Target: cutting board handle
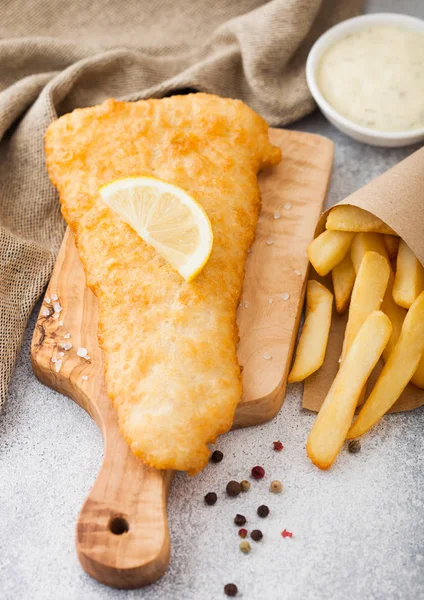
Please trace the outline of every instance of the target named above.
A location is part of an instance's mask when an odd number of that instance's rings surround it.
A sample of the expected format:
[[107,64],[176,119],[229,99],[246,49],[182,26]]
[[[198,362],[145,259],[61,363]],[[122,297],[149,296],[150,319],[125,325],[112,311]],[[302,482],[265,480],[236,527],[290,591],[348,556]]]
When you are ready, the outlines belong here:
[[111,407],[105,411],[105,406],[111,403],[104,398],[99,402],[90,402],[92,410],[96,405],[102,407],[102,412],[93,416],[102,429],[105,443],[105,455],[99,474],[84,504],[78,519],[76,534],[76,546],[79,559],[85,571],[100,582],[113,587],[126,589],[137,588],[151,583],[164,573],[169,563],[170,545],[166,509],[167,496],[171,479],[171,472],[154,470],[147,467],[133,455],[119,431],[115,414]]

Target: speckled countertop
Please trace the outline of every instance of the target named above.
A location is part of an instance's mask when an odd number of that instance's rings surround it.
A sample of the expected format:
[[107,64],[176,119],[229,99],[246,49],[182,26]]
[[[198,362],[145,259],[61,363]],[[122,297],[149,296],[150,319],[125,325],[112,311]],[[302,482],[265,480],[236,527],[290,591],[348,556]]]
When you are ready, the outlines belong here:
[[[182,474],[175,475],[169,501],[169,517],[173,556],[167,575],[149,588],[128,592],[108,589],[89,578],[79,566],[74,547],[74,530],[78,512],[97,474],[102,456],[101,435],[87,414],[70,400],[38,383],[32,372],[28,351],[38,306],[26,331],[25,340],[13,379],[6,408],[0,419],[0,599],[5,600],[95,600],[99,599],[204,600],[224,598],[223,584],[235,581],[244,600],[417,600],[424,597],[424,409],[386,417],[364,440],[361,453],[353,455],[344,450],[330,472],[320,472],[306,459],[304,444],[315,416],[301,409],[301,385],[289,386],[284,404],[277,418],[263,426],[232,432],[220,438],[218,446],[225,454],[222,464],[209,466],[193,480]],[[340,134],[317,112],[293,128],[326,135],[335,141],[335,164],[328,205],[341,199],[412,152],[415,148],[387,150],[361,145]],[[237,511],[247,515],[250,528],[261,527],[265,538],[247,555],[240,554],[233,518]],[[263,482],[255,482],[248,494],[229,500],[224,493],[227,480],[245,478],[254,464],[263,464],[267,474]],[[401,11],[424,18],[423,0],[376,0],[368,3],[368,11]],[[285,492],[277,497],[267,490],[271,479],[281,479]],[[205,507],[202,496],[209,491],[217,491],[219,499],[215,507]],[[254,515],[257,505],[267,503],[272,514],[262,521]],[[272,442],[280,438],[286,448],[280,453],[272,452]],[[283,539],[279,533],[286,527],[295,537]]]

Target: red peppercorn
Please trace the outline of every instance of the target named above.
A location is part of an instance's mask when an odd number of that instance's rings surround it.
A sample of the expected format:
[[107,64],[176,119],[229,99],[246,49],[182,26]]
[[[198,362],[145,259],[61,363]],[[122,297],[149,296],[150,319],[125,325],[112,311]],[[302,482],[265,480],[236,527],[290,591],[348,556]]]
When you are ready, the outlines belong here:
[[278,452],[284,449],[284,447],[281,441],[274,441],[273,444],[273,449]]
[[248,530],[244,528],[242,528],[238,531],[238,535],[242,538],[246,538],[248,533]]
[[265,474],[265,470],[260,466],[256,466],[252,468],[251,472],[251,476],[255,479],[261,479],[263,478]]

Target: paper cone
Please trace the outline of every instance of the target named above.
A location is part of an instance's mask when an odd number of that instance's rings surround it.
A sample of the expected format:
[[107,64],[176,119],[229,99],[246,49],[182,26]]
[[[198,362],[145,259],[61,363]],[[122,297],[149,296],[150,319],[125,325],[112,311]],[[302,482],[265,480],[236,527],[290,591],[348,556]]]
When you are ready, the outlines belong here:
[[[402,237],[424,266],[424,147],[337,204],[353,205],[368,211],[381,219]],[[338,370],[347,315],[341,316],[334,312],[324,365],[318,371],[306,379],[304,386],[303,407],[316,412],[320,409],[322,403]],[[396,412],[414,409],[424,404],[424,391],[410,383],[389,412]],[[367,387],[367,394],[370,392],[382,367],[381,360],[370,377]],[[316,229],[317,236],[326,228],[324,227],[329,209],[322,214]]]

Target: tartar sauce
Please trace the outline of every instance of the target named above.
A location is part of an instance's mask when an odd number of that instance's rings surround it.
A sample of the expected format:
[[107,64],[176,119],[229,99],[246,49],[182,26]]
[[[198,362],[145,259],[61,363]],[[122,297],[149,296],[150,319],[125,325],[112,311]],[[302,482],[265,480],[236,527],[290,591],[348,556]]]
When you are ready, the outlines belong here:
[[334,43],[324,54],[318,66],[317,77],[317,84],[328,103],[339,113],[355,123],[374,130],[389,132],[408,131],[424,127],[424,34],[403,28],[390,26],[377,26],[352,33]]

